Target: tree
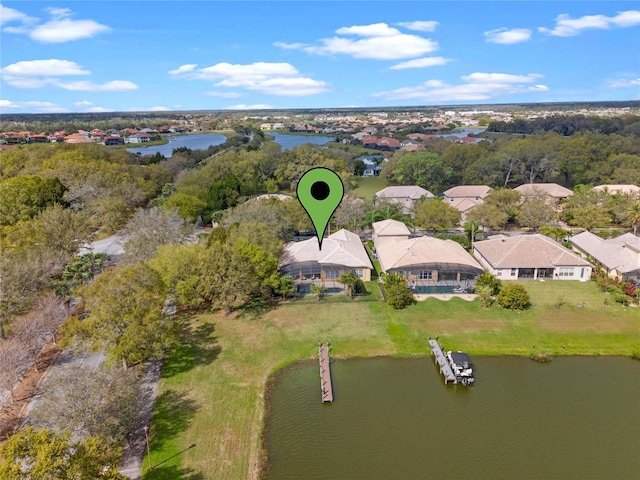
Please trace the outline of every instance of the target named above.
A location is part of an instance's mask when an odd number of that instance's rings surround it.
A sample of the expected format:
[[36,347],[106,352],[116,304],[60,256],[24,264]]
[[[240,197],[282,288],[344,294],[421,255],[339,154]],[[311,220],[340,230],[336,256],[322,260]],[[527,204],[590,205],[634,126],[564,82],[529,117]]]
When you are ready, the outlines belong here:
[[0,447],[0,477],[13,480],[46,480],[63,479],[86,480],[102,479],[107,480],[127,480],[117,469],[120,458],[118,451],[106,448],[98,439],[91,437],[81,441],[71,442],[69,433],[59,435],[47,430],[28,427],[20,432],[10,437],[8,441]]
[[442,157],[439,154],[427,152],[414,152],[403,155],[398,161],[396,167],[392,173],[392,180],[402,185],[418,185],[424,188],[429,188],[438,187],[447,184],[453,173],[452,169],[443,163]]
[[570,225],[580,227],[589,230],[598,227],[605,227],[611,223],[611,217],[604,207],[600,205],[585,205],[587,206],[578,207],[570,209],[567,213],[568,218],[565,217]]
[[340,204],[333,215],[333,219],[338,227],[357,227],[362,220],[366,212],[366,203],[360,198],[355,197],[349,194],[345,194]]
[[310,286],[310,292],[317,296],[317,301],[323,300],[322,299],[326,291],[326,288],[323,283],[315,283]]
[[441,199],[435,198],[422,201],[416,205],[415,224],[436,231],[444,231],[450,229],[460,221],[460,212],[446,203]]
[[166,210],[177,210],[179,215],[188,222],[192,223],[196,221],[198,217],[204,213],[207,207],[207,203],[194,196],[179,192],[174,194],[167,198],[163,205]]
[[97,437],[105,444],[115,446],[121,445],[134,422],[136,410],[136,401],[140,388],[140,377],[134,369],[124,370],[104,367],[104,365],[95,370],[85,366],[69,369],[60,369],[51,375],[40,392],[40,400],[30,414],[31,424],[52,430],[58,433],[69,431],[82,438],[89,436]]
[[78,293],[82,296],[85,310],[90,314],[81,322],[76,318],[72,317],[62,326],[69,335],[65,340],[71,345],[76,338],[94,351],[105,349],[109,356],[109,361],[122,360],[124,366],[159,357],[166,348],[176,339],[178,332],[178,325],[162,313],[166,292],[160,276],[148,265],[141,263],[119,267],[103,272],[89,285],[83,286]]
[[495,229],[498,229],[504,226],[508,221],[508,215],[492,204],[484,203],[472,209],[467,216],[470,221],[476,222],[484,227]]
[[62,202],[62,198],[66,188],[58,178],[42,178],[36,175],[25,175],[27,176],[14,177],[0,182],[0,216],[0,226],[14,224],[21,220],[27,220],[33,217],[46,207],[55,203]]
[[347,294],[352,300],[357,292],[360,284],[362,286],[362,281],[354,271],[350,271],[341,275],[338,280],[338,281],[346,286]]
[[638,225],[640,225],[640,203],[636,203],[630,210],[628,219],[632,226],[634,236],[635,234],[636,236]]
[[540,228],[540,233],[546,236],[552,237],[555,241],[560,242],[571,235],[571,231],[555,226],[545,225]]
[[533,230],[537,230],[541,226],[549,223],[554,219],[555,213],[553,209],[547,204],[544,198],[538,197],[531,197],[527,196],[519,207],[516,217],[519,223]]
[[399,272],[394,272],[390,273],[383,273],[381,276],[384,295],[386,302],[395,309],[401,309],[415,302],[411,289],[407,285],[405,278]]
[[492,290],[491,286],[487,285],[482,285],[478,286],[476,283],[475,293],[479,296],[481,304],[485,308],[490,308],[493,302],[492,297]]
[[503,287],[497,297],[498,304],[504,308],[515,310],[524,310],[530,307],[530,298],[524,286],[516,283],[509,283]]
[[0,388],[9,391],[13,402],[15,399],[13,389],[19,381],[24,372],[28,369],[29,363],[29,358],[25,346],[17,338],[11,338],[3,341],[0,345]]
[[507,219],[503,226],[506,227],[506,223],[509,222],[514,221],[518,212],[518,208],[522,197],[518,191],[509,189],[492,190],[484,202],[489,205],[494,206],[501,212],[506,215]]
[[282,295],[283,302],[286,299],[287,295],[295,291],[295,287],[294,278],[289,275],[284,275],[279,278],[278,286],[276,291]]
[[154,207],[148,210],[139,210],[128,223],[124,230],[124,240],[123,247],[125,251],[124,258],[130,262],[151,258],[159,246],[169,244],[179,244],[185,241],[188,229],[184,221],[175,210],[164,210],[158,207]]
[[486,271],[478,277],[475,284],[476,288],[481,287],[488,286],[490,289],[489,294],[493,296],[497,295],[500,291],[502,287],[502,282],[493,275]]

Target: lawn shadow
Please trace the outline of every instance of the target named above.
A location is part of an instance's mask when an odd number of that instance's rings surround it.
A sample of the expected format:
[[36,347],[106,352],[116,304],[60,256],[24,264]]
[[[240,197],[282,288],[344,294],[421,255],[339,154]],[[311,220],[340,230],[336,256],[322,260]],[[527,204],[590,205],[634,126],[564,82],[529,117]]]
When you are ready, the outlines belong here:
[[188,327],[183,332],[180,344],[170,349],[167,353],[167,358],[163,367],[162,378],[168,378],[178,374],[186,372],[199,365],[207,365],[213,362],[221,352],[221,348],[217,343],[217,338],[214,334],[215,329],[215,325],[207,322],[194,327]]
[[171,440],[188,428],[199,408],[199,406],[196,401],[185,396],[185,392],[170,389],[157,396],[154,413],[151,424],[150,436],[151,443],[154,451],[161,450],[163,445],[166,441]]
[[242,318],[246,317],[250,319],[255,319],[260,317],[267,313],[275,304],[270,304],[266,299],[262,298],[257,298],[251,300],[239,309],[239,317]]
[[169,466],[165,465],[161,465],[150,470],[146,471],[142,478],[142,480],[203,480],[205,479],[204,475],[189,468],[182,467],[178,465],[173,465]]

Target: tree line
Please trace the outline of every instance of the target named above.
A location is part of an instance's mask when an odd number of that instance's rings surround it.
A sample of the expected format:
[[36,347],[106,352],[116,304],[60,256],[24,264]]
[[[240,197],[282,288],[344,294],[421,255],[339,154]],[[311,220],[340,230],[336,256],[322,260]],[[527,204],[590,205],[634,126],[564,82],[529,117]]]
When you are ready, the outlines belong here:
[[555,115],[530,119],[515,119],[509,122],[502,121],[490,122],[486,132],[494,132],[514,134],[541,134],[552,132],[564,136],[570,136],[582,132],[589,132],[595,134],[609,134],[632,135],[637,136],[640,132],[640,116],[633,115],[610,117],[575,115],[568,116],[564,115]]

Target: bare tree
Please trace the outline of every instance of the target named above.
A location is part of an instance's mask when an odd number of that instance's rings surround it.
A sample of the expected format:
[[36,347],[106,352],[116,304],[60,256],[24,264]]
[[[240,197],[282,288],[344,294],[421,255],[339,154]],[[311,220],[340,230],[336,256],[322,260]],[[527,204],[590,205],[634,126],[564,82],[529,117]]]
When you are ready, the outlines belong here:
[[25,350],[25,346],[19,342],[15,337],[4,341],[0,345],[0,388],[9,391],[12,399],[15,401],[14,392],[14,388],[21,378],[24,371],[28,368],[29,360]]
[[47,341],[52,341],[56,345],[58,340],[57,333],[60,326],[67,316],[68,312],[67,308],[63,299],[52,293],[48,293],[39,297],[36,301],[33,309],[38,313],[42,327],[48,336]]

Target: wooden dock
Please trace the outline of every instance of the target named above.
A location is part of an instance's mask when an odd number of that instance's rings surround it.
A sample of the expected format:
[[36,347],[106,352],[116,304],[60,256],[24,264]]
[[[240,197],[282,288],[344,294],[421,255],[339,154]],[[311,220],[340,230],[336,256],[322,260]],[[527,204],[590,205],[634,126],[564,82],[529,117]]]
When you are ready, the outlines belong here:
[[434,355],[435,363],[439,364],[440,372],[442,375],[443,373],[445,385],[449,382],[457,383],[456,378],[437,340],[429,338],[428,342],[431,348],[432,355]]
[[333,393],[332,388],[330,364],[329,347],[328,341],[326,345],[320,343],[318,344],[319,354],[319,361],[321,385],[322,399],[322,403],[333,402]]

